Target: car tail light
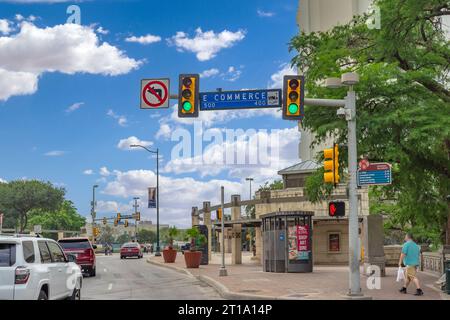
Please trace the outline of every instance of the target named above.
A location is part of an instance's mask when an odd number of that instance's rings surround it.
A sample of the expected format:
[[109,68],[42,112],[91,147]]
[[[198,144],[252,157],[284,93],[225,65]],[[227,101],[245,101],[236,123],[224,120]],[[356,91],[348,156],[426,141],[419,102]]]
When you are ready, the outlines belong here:
[[15,284],[26,284],[30,276],[30,269],[29,269],[25,267],[17,267],[15,271]]

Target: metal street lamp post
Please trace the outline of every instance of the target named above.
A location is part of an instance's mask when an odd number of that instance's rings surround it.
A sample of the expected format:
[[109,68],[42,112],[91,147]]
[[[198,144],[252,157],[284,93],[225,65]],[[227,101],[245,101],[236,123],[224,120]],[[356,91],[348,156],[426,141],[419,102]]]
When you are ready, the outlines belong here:
[[[252,200],[252,183],[254,180],[254,178],[248,177],[247,176],[246,181],[249,181],[249,200]],[[250,236],[249,248],[252,252],[253,238],[253,232],[251,229]]]
[[92,241],[94,244],[95,237],[94,233],[96,214],[95,209],[96,205],[95,196],[95,189],[98,188],[98,185],[94,185],[92,188],[92,196],[91,209],[92,227]]
[[[137,210],[139,206],[138,201],[141,198],[137,197],[135,197],[133,198],[135,202],[133,206],[135,210],[135,215],[137,215],[138,210]],[[135,240],[137,243],[138,239],[138,222],[139,221],[135,220]]]
[[225,217],[224,210],[224,188],[225,187],[221,186],[221,213],[222,211],[221,220],[221,238],[222,246],[221,250],[222,256],[222,262],[221,267],[219,271],[219,276],[227,276],[227,271],[225,267],[225,245],[224,238],[225,240],[224,233],[224,221]]
[[156,203],[157,215],[157,245],[156,249],[155,256],[161,256],[160,247],[160,238],[159,217],[159,151],[158,147],[155,152],[141,145],[130,145],[130,148],[135,148],[139,147],[144,149],[150,153],[155,154],[156,154],[156,162],[157,180],[156,193],[156,197],[157,205]]

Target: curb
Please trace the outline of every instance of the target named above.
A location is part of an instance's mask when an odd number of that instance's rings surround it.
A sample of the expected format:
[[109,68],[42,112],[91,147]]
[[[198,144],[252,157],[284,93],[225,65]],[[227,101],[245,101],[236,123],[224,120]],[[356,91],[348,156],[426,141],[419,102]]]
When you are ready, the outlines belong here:
[[195,276],[189,271],[184,268],[177,267],[172,265],[150,260],[150,258],[147,258],[147,263],[173,270],[195,278],[211,287],[223,298],[229,300],[304,300],[302,299],[290,298],[286,297],[268,296],[247,294],[243,293],[237,293],[229,290],[226,286],[210,277],[202,275]]

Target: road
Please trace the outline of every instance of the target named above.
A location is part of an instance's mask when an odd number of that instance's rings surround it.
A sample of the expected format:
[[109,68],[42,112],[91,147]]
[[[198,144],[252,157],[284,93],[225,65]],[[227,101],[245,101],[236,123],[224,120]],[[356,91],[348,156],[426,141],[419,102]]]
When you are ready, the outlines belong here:
[[97,273],[96,277],[85,277],[83,280],[83,286],[81,294],[82,299],[87,300],[139,300],[143,299],[147,300],[156,299],[182,300],[189,299],[196,300],[221,299],[214,289],[194,278],[175,271],[153,265],[146,262],[146,256],[142,259],[132,258],[121,260],[119,256],[116,254],[111,256],[97,256]]

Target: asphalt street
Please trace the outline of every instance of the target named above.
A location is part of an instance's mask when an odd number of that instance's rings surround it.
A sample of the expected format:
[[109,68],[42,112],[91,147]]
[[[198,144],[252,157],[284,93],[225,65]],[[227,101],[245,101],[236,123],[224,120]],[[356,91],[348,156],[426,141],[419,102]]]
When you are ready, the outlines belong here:
[[183,300],[189,299],[194,300],[220,299],[220,297],[214,289],[193,277],[171,270],[153,265],[146,262],[146,256],[142,259],[130,258],[121,260],[118,254],[110,256],[97,256],[97,273],[96,277],[85,277],[83,280],[83,286],[81,294],[82,299],[87,300],[150,300],[154,299]]

